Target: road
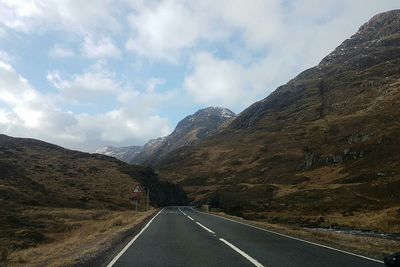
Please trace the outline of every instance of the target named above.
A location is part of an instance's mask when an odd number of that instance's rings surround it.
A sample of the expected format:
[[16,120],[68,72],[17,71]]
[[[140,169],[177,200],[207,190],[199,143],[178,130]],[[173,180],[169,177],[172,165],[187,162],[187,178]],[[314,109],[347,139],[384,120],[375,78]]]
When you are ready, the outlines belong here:
[[259,229],[243,224],[205,213],[200,212],[189,207],[167,207],[160,211],[124,249],[108,266],[120,267],[125,266],[228,266],[287,266],[293,267],[297,266],[320,267],[338,266],[343,267],[349,266],[382,267],[384,263],[365,258],[324,247]]

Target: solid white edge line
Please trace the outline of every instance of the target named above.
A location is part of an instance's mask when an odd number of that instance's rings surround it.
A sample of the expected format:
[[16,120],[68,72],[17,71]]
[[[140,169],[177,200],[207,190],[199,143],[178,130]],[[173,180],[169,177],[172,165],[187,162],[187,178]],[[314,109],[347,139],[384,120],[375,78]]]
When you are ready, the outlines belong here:
[[224,243],[228,246],[234,250],[249,261],[253,264],[258,267],[264,267],[263,265],[253,258],[246,253],[235,246],[231,243],[222,238],[219,238],[220,241]]
[[195,221],[191,216],[187,215],[187,216],[190,220]]
[[197,224],[203,228],[207,231],[213,234],[215,234],[215,232],[206,227],[200,223],[198,222],[195,223]]
[[108,267],[110,267],[114,265],[117,261],[126,251],[138,238],[149,226],[152,222],[164,209],[163,207],[153,218],[152,218],[132,240],[119,252],[107,266]]
[[310,244],[328,249],[347,254],[361,258],[380,263],[384,263],[385,262],[375,259],[371,258],[361,255],[346,251],[335,248],[317,243],[298,238],[283,234],[270,230],[265,229],[255,226],[242,222],[237,221],[217,215],[211,213],[207,213],[200,211],[197,210],[192,207],[191,209],[197,212],[214,216],[223,219],[230,221],[247,226],[260,230],[274,234],[288,238]]

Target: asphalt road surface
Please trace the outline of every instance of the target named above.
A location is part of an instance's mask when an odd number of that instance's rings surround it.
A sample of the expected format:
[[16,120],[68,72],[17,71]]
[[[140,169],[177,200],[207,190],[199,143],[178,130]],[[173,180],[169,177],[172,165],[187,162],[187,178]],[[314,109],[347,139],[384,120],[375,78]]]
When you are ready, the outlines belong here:
[[160,211],[142,230],[113,260],[108,266],[120,267],[125,266],[228,266],[290,266],[325,267],[336,266],[343,267],[350,266],[354,267],[363,266],[367,267],[384,266],[381,262],[310,243],[277,234],[195,210],[190,207],[167,207]]

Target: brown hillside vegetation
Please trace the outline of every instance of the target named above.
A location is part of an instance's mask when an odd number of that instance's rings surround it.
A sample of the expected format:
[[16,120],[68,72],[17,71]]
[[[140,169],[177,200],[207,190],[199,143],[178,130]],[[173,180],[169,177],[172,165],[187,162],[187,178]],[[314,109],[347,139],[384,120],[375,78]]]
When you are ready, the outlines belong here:
[[4,251],[0,262],[7,260],[7,255],[42,245],[55,245],[68,233],[72,233],[83,225],[87,225],[98,220],[106,220],[107,214],[121,212],[133,219],[132,214],[124,213],[134,209],[132,198],[133,184],[138,182],[145,186],[150,188],[150,205],[157,206],[179,204],[185,203],[185,195],[179,186],[166,182],[160,182],[156,174],[149,168],[128,165],[111,157],[68,150],[51,144],[32,139],[14,138],[0,134],[0,251]]
[[400,120],[400,9],[377,15],[361,27],[358,32],[339,46],[317,66],[305,71],[278,89],[269,96],[246,109],[225,129],[195,147],[185,147],[171,154],[157,166],[161,173],[171,181],[179,181],[195,201],[208,202],[227,211],[247,218],[312,226],[354,228],[400,234]]

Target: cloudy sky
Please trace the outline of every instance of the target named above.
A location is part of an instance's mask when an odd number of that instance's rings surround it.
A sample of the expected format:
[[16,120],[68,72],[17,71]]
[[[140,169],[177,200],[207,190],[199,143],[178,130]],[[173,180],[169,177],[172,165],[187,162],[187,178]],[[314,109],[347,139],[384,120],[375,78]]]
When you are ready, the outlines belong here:
[[345,39],[351,36],[365,22],[377,13],[400,7],[399,0],[200,0],[0,0],[0,133],[15,136],[36,138],[74,149],[93,151],[97,148],[106,145],[122,146],[143,144],[149,139],[169,134],[179,120],[201,108],[209,106],[224,106],[238,113],[255,101],[264,98],[279,85],[285,83],[303,70],[315,65]]

